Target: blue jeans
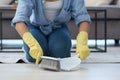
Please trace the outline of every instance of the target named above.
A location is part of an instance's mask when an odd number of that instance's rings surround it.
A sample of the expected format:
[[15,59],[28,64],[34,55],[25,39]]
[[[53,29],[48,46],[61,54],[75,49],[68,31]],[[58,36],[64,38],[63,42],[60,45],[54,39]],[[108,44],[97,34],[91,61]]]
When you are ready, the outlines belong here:
[[[43,50],[44,54],[43,52],[44,56],[48,56],[57,58],[61,58],[70,57],[71,41],[70,33],[66,25],[65,24],[61,26],[63,27],[55,29],[48,35],[44,35],[39,28],[30,24],[29,23],[28,27],[33,36],[34,36],[40,45]],[[26,54],[26,59],[30,62],[35,62],[35,59],[32,58],[29,53],[29,48],[24,42],[24,47]]]

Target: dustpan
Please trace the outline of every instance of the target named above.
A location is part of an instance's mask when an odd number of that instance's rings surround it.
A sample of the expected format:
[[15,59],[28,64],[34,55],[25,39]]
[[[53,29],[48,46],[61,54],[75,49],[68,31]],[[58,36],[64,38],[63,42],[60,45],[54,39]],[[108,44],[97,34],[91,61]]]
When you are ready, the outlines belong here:
[[42,56],[42,60],[39,66],[44,69],[52,70],[59,71],[64,71],[62,70],[67,71],[69,71],[75,69],[75,68],[80,66],[81,61],[79,57],[78,59],[78,56],[69,57],[65,58],[56,58],[44,56]]

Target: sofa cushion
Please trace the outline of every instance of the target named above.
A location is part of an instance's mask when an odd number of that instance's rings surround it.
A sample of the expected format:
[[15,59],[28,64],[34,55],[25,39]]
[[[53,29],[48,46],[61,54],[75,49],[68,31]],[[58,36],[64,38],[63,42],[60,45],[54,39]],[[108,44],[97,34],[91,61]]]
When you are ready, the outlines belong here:
[[116,5],[118,1],[119,0],[114,0],[109,4],[112,5]]
[[0,5],[7,5],[13,0],[0,0]]
[[85,0],[86,7],[87,6],[97,6],[106,5],[110,4],[113,0]]
[[[13,18],[15,13],[11,12],[2,12],[2,19],[9,19]],[[0,5],[0,9],[12,8],[12,5]]]
[[120,0],[118,0],[117,2],[117,6],[118,4],[120,7]]
[[[98,9],[96,10],[101,9],[106,9],[107,11],[107,19],[119,19],[120,21],[120,0],[85,0],[86,6],[89,8],[94,9]],[[99,13],[98,16],[98,18],[103,19],[104,17],[103,13]],[[94,18],[94,15],[89,14],[91,15],[91,18]],[[101,7],[101,5],[102,5],[102,6]]]
[[[114,5],[109,5],[111,6],[107,5],[106,6],[94,7],[95,6],[91,7],[86,7],[89,9],[94,9],[92,10],[96,9],[97,10],[102,9],[106,9],[107,11],[107,19],[119,19],[120,21],[120,6]],[[98,18],[103,19],[104,17],[103,13],[99,13],[98,16]],[[92,19],[93,17],[94,19],[94,15],[92,14],[90,14]]]

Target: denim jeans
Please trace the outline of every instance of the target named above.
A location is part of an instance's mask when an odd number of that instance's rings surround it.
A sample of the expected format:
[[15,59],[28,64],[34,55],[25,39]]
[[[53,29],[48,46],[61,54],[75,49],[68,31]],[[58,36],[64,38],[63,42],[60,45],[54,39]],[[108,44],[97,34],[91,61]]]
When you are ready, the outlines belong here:
[[[31,24],[27,25],[29,29],[29,30],[38,42],[40,45],[43,51],[44,56],[48,56],[58,58],[63,58],[72,56],[70,54],[71,44],[71,40],[70,33],[67,27],[67,25],[63,24],[61,28],[53,29],[53,31],[48,35],[44,35],[39,28]],[[23,46],[24,44],[24,48],[26,55],[26,59],[30,62],[35,62],[35,59],[32,58],[29,53],[29,48],[24,42]]]

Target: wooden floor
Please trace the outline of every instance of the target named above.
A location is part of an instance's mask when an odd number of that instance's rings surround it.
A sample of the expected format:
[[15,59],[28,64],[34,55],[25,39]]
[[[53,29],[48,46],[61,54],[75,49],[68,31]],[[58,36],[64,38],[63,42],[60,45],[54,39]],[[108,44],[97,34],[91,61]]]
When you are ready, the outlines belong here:
[[115,64],[111,63],[101,63],[97,64],[99,63],[93,64],[94,63],[89,64],[85,63],[83,65],[83,62],[80,66],[82,67],[80,69],[76,71],[66,72],[57,72],[45,70],[39,68],[38,65],[30,64],[0,64],[0,80],[120,80],[120,64],[118,63]]

